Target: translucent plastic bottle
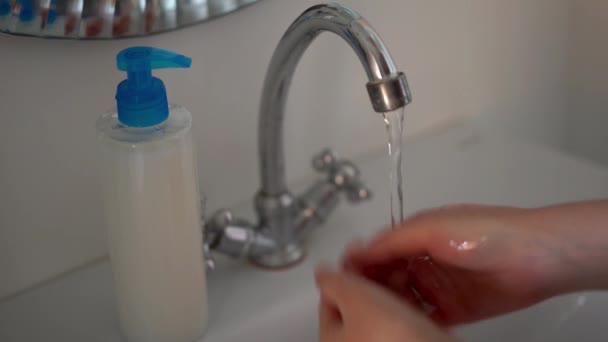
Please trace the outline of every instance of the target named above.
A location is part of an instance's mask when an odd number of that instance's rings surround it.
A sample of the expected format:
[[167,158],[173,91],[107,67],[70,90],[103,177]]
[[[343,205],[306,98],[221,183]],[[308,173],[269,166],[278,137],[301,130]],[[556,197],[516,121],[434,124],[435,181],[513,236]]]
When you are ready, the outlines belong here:
[[193,342],[203,335],[207,322],[207,301],[203,254],[199,188],[191,134],[191,114],[182,106],[168,105],[164,85],[160,80],[151,76],[151,68],[189,67],[191,59],[167,51],[150,48],[138,47],[124,50],[117,56],[118,68],[128,72],[128,79],[120,83],[117,90],[117,112],[103,114],[96,123],[101,149],[105,212],[107,225],[109,250],[122,332],[128,342]]

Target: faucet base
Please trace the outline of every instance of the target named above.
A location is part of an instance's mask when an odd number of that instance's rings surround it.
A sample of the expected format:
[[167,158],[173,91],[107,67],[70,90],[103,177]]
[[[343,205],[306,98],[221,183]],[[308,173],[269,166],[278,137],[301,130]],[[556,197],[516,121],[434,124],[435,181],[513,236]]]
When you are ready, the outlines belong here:
[[290,244],[275,252],[250,258],[250,261],[257,266],[269,269],[283,269],[291,267],[301,262],[306,257],[306,253],[302,245]]

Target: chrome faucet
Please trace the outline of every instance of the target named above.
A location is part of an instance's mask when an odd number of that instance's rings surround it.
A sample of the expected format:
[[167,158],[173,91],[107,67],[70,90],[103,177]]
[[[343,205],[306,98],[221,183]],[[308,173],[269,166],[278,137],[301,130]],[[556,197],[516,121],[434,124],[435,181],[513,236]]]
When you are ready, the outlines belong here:
[[367,88],[374,111],[381,113],[396,110],[410,103],[411,97],[405,75],[397,70],[389,53],[377,33],[358,13],[342,5],[333,3],[313,6],[300,15],[288,29],[277,46],[268,68],[261,100],[258,135],[261,173],[261,189],[255,197],[255,206],[260,220],[256,225],[234,218],[230,211],[222,210],[214,214],[206,224],[206,245],[211,249],[236,257],[246,257],[262,267],[281,268],[295,264],[305,256],[304,238],[311,229],[323,223],[337,205],[340,193],[345,192],[349,201],[357,202],[371,198],[371,193],[360,180],[358,168],[349,161],[337,159],[331,151],[325,150],[313,159],[313,167],[318,171],[326,173],[327,177],[315,183],[301,196],[295,197],[286,186],[283,135],[283,120],[288,91],[296,67],[305,50],[321,32],[330,31],[342,37],[353,49],[361,61],[369,79]]

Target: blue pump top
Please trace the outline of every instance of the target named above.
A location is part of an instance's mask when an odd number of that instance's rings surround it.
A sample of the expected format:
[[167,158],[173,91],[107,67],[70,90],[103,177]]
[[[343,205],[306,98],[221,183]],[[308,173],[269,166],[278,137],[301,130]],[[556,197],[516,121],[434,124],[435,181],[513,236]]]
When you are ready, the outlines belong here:
[[127,78],[120,83],[117,88],[116,97],[119,121],[126,126],[135,127],[148,127],[162,123],[168,118],[169,110],[165,86],[161,80],[152,76],[152,69],[169,68],[189,68],[191,64],[191,58],[169,51],[148,47],[132,47],[121,51],[117,56],[117,69],[127,72]]

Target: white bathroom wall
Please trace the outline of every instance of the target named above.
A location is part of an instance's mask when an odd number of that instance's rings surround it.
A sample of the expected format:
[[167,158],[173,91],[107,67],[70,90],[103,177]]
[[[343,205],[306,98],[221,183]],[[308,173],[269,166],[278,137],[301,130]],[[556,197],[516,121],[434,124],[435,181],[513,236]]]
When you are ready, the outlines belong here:
[[547,144],[560,148],[563,144],[564,122],[568,100],[566,96],[568,70],[569,8],[571,0],[533,0],[529,1],[475,1],[471,8],[473,15],[469,17],[470,37],[464,39],[473,45],[464,48],[470,53],[469,59],[462,64],[470,68],[463,81],[466,86],[468,82],[474,82],[470,88],[462,88],[462,93],[470,97],[467,102],[472,106],[468,113],[482,114],[482,122],[494,129],[506,130],[517,136]]
[[578,0],[572,2],[572,18],[571,23],[569,92],[567,96],[569,100],[569,112],[567,116],[567,125],[565,147],[573,153],[585,158],[608,165],[608,39],[608,2],[604,0]]
[[[271,52],[289,23],[314,0],[266,0],[245,10],[205,24],[147,38],[104,42],[40,40],[0,35],[0,111],[2,119],[0,145],[0,299],[104,255],[104,233],[96,175],[94,121],[99,113],[112,106],[115,86],[123,77],[114,67],[114,54],[129,45],[151,45],[181,52],[195,59],[190,71],[173,70],[158,72],[165,79],[171,101],[187,105],[193,113],[202,189],[207,196],[210,210],[250,198],[258,187],[256,125],[260,88]],[[488,118],[489,124],[507,128],[525,136],[552,143],[561,142],[565,91],[564,79],[568,0],[376,0],[343,0],[364,14],[382,35],[399,67],[407,72],[415,100],[408,109],[407,134],[413,134],[442,123],[477,114]],[[350,48],[337,38],[327,34],[315,42],[302,61],[293,84],[286,121],[286,146],[289,180],[310,175],[309,157],[324,146],[331,146],[349,158],[384,145],[384,126],[367,101],[364,73]]]

